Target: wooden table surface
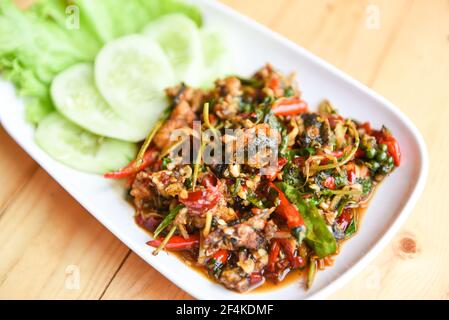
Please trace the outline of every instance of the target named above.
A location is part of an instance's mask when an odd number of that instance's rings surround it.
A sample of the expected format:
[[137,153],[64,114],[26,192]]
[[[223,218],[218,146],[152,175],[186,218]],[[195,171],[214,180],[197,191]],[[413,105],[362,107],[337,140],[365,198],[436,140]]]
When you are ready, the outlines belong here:
[[[425,137],[431,160],[430,174],[425,191],[410,217],[394,239],[371,264],[345,286],[329,298],[334,299],[391,299],[398,298],[449,299],[449,211],[444,202],[448,197],[449,124],[449,0],[224,0],[225,3],[289,38],[338,67],[388,98],[410,117]],[[192,299],[189,295],[172,284],[132,252],[87,212],[51,178],[0,128],[0,298],[53,299]]]

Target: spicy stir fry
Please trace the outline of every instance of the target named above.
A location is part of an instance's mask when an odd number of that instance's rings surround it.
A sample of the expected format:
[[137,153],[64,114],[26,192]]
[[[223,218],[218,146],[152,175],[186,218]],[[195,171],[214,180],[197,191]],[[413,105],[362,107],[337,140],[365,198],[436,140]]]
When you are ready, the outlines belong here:
[[288,273],[298,269],[304,271],[306,288],[311,287],[316,271],[332,265],[342,243],[356,233],[359,227],[360,209],[366,206],[377,185],[400,164],[401,156],[398,143],[387,128],[372,129],[369,123],[363,123],[342,117],[328,101],[323,101],[316,112],[311,112],[294,82],[294,76],[284,76],[267,64],[250,78],[230,77],[216,81],[213,90],[195,89],[182,85],[166,90],[171,107],[144,143],[136,160],[120,171],[106,174],[107,178],[125,178],[136,212],[136,220],[143,227],[153,233],[154,240],[148,242],[156,255],[162,250],[181,252],[182,257],[188,264],[203,268],[214,279],[229,289],[244,292],[268,282],[281,283]]

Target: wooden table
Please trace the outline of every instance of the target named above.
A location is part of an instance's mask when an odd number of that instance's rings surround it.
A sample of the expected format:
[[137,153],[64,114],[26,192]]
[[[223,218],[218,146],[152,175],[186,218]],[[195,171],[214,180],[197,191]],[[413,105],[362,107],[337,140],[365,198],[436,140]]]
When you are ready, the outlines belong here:
[[[424,193],[409,219],[395,238],[372,263],[343,288],[329,298],[336,299],[418,298],[431,299],[449,299],[449,293],[449,211],[445,202],[448,196],[449,123],[449,2],[445,0],[275,0],[223,0],[227,4],[296,42],[335,65],[388,98],[410,117],[424,135],[431,158],[430,176]],[[78,204],[0,129],[0,298],[125,299],[190,299],[189,295],[176,287],[127,248]],[[81,282],[74,281],[79,272]]]

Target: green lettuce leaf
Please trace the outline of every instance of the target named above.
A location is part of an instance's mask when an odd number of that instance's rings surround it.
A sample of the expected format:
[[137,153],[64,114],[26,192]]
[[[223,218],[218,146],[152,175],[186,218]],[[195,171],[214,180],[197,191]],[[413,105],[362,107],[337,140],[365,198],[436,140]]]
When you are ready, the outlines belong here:
[[201,25],[201,13],[197,8],[179,0],[103,0],[99,1],[85,0],[74,0],[74,4],[80,8],[81,20],[85,19],[89,25],[103,42],[107,42],[113,39],[129,34],[140,32],[147,23],[162,15],[175,12],[184,13],[199,25]]
[[[108,41],[126,34],[140,32],[147,23],[164,14],[174,12],[184,13],[200,25],[201,21],[201,15],[197,8],[178,0],[103,0],[99,1],[85,0],[41,0],[26,10],[20,10],[14,5],[12,0],[0,0],[0,72],[2,77],[12,82],[16,87],[19,94],[25,97],[26,116],[28,121],[36,124],[44,117],[54,109],[49,93],[49,89],[51,82],[56,75],[71,65],[82,62],[92,62],[100,49]],[[79,14],[79,28],[68,27],[67,23],[73,15]],[[77,19],[72,20],[76,23]]]
[[49,87],[54,76],[72,64],[83,61],[91,61],[101,47],[101,43],[92,32],[75,30],[70,30],[65,27],[65,6],[62,1],[47,1],[39,2],[28,10],[24,11],[19,10],[10,0],[2,0],[0,4],[0,69],[3,77],[13,82],[17,88],[19,94],[26,97],[26,115],[28,120],[33,123],[37,123],[47,114],[53,110],[53,108],[49,94]]

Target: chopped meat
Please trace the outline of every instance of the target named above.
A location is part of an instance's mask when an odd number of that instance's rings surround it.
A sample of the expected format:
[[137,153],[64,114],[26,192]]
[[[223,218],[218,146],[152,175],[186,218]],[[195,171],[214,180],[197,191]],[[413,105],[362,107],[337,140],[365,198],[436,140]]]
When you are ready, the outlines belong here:
[[264,228],[267,220],[275,208],[263,209],[245,222],[237,224],[233,226],[227,226],[218,228],[209,234],[205,239],[205,246],[208,251],[207,255],[209,255],[221,248],[222,249],[234,250],[240,248],[257,249],[264,245],[265,240],[261,232]]
[[244,129],[244,139],[245,143],[248,147],[248,157],[247,164],[252,167],[257,168],[262,168],[268,166],[273,157],[277,155],[277,151],[281,138],[280,133],[276,129],[272,128],[267,124],[259,124],[252,128],[248,129]]
[[235,290],[239,292],[244,292],[248,290],[250,286],[250,278],[239,268],[226,268],[221,274],[219,280],[222,284],[226,286],[227,288]]
[[235,135],[224,135],[222,139],[226,147],[226,151],[232,163],[240,163],[244,160],[248,166],[258,169],[268,166],[272,161],[276,160],[277,152],[281,140],[281,136],[278,131],[267,124],[263,123],[264,124],[258,124],[250,128],[237,129]]
[[214,98],[218,101],[214,106],[214,110],[217,116],[222,119],[231,119],[236,116],[239,110],[240,106],[240,97],[243,93],[241,89],[241,84],[240,80],[235,77],[229,77],[222,80],[217,80],[216,85],[218,89]]
[[138,212],[142,212],[147,211],[153,209],[157,211],[158,210],[167,206],[170,201],[160,195],[152,182],[151,174],[145,171],[141,171],[143,172],[138,173],[133,183],[130,193],[134,200],[134,203]]
[[275,234],[278,230],[278,226],[274,223],[275,222],[271,220],[267,222],[264,229],[264,232],[267,239],[270,240],[274,237]]
[[153,140],[156,146],[160,149],[162,149],[170,145],[170,137],[173,131],[185,127],[191,127],[195,116],[194,112],[187,101],[183,100],[173,109],[170,117],[157,132]]
[[184,184],[185,178],[179,173],[174,171],[166,170],[156,172],[152,173],[149,177],[151,181],[155,186],[159,194],[165,197],[173,196],[177,196],[185,189]]

